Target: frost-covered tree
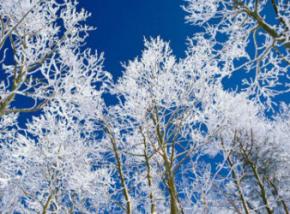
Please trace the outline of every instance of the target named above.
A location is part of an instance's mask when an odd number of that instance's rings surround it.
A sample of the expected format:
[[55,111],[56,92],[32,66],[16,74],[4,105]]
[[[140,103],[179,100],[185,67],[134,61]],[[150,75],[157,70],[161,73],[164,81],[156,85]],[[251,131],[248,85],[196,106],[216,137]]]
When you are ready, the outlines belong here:
[[[118,106],[109,108],[104,120],[107,128],[107,144],[111,146],[111,156],[117,163],[117,172],[116,178],[120,183],[120,192],[124,199],[125,209],[128,213],[151,209],[151,213],[160,212],[166,212],[177,213],[196,210],[197,201],[202,201],[208,192],[215,175],[210,173],[213,171],[218,172],[223,167],[212,165],[204,159],[217,155],[218,151],[207,139],[207,130],[208,112],[216,102],[223,90],[219,80],[216,76],[220,73],[216,63],[208,64],[206,58],[198,57],[206,54],[190,47],[186,58],[179,61],[174,57],[168,43],[158,39],[145,40],[145,48],[140,59],[137,58],[124,66],[125,72],[113,89],[113,93],[119,98],[120,102]],[[205,47],[204,52],[211,50]]]
[[98,165],[94,166],[96,161],[100,160],[100,145],[95,142],[96,136],[88,131],[87,125],[83,124],[76,125],[78,120],[72,118],[68,119],[47,112],[45,115],[32,121],[27,128],[30,131],[24,130],[17,134],[11,143],[2,145],[2,152],[6,151],[1,157],[1,210],[11,213],[15,212],[32,213],[46,213],[50,212],[63,213],[71,213],[75,211],[83,212],[94,211],[101,211],[109,200],[109,191],[111,183],[110,168],[101,167]]
[[[215,206],[226,207],[234,213],[250,213],[254,212],[273,213],[288,213],[289,208],[289,156],[287,153],[289,146],[289,110],[273,120],[270,120],[261,115],[261,109],[256,105],[244,96],[236,95],[233,97],[224,94],[222,99],[216,103],[216,109],[210,109],[210,118],[208,124],[210,138],[218,144],[221,151],[226,162],[224,166],[225,174],[220,175],[220,179],[213,188],[217,193],[220,199],[215,202]],[[239,103],[238,107],[235,103]]]
[[[281,101],[289,103],[289,5],[289,1],[240,1],[236,0],[222,1],[207,1],[189,0],[184,8],[188,12],[187,21],[202,29],[200,33],[193,36],[191,40],[197,50],[201,50],[199,44],[209,44],[212,51],[206,55],[208,62],[218,63],[218,67],[223,74],[222,80],[224,88],[228,90],[227,81],[229,80],[234,82],[237,74],[239,75],[239,84],[230,86],[238,87],[238,91],[244,91],[244,93],[232,93],[233,97],[225,94],[215,100],[215,104],[208,109],[208,135],[218,146],[225,162],[225,169],[229,173],[221,174],[211,193],[212,209],[219,208],[228,209],[226,213],[251,213],[255,212],[270,213],[288,213],[289,208],[288,189],[289,159],[286,151],[289,145],[289,107],[281,105]],[[264,109],[273,109],[279,105],[282,115],[269,119],[264,114]]]
[[211,45],[214,54],[210,56],[210,60],[218,61],[221,69],[228,73],[229,78],[239,72],[242,74],[237,87],[246,90],[259,102],[264,104],[267,108],[276,104],[272,98],[281,99],[280,94],[289,95],[290,34],[289,28],[290,10],[289,1],[285,0],[278,1],[276,0],[228,0],[224,1],[220,0],[201,1],[199,0],[186,0],[187,4],[184,8],[188,13],[186,20],[195,26],[202,28],[201,33],[192,37],[197,43],[200,37],[207,40]]
[[[81,46],[84,42],[89,31],[93,29],[83,23],[89,15],[85,10],[77,10],[75,1],[59,1],[51,0],[47,1],[37,0],[33,1],[29,0],[3,0],[0,5],[1,33],[0,41],[1,55],[1,70],[2,74],[0,91],[1,95],[0,106],[0,114],[2,115],[11,113],[36,111],[40,109],[60,94],[72,90],[77,90],[85,85],[80,81],[99,81],[106,72],[100,72],[102,64],[102,57],[95,54],[88,50],[81,52]],[[27,105],[19,106],[18,98]],[[86,93],[83,89],[81,93]]]
[[[77,7],[76,1],[66,0],[3,0],[0,5],[0,49],[1,53],[0,108],[0,213],[173,213],[289,213],[290,201],[289,112],[289,106],[278,94],[289,94],[289,7],[288,1],[188,0],[184,8],[188,13],[187,20],[202,30],[188,39],[185,57],[179,59],[173,54],[169,44],[159,37],[146,40],[142,55],[124,64],[122,76],[114,83],[110,74],[103,69],[103,56],[85,48],[85,39],[92,28],[85,25],[85,21],[89,14]],[[239,71],[241,75],[234,89],[226,83],[235,79]],[[105,102],[104,97],[115,97],[116,103]],[[269,117],[266,110],[279,110]],[[28,117],[25,122],[19,120],[19,115]],[[267,10],[272,10],[271,18],[265,15]]]
[[[97,120],[101,114],[103,106],[102,93],[110,82],[110,75],[102,69],[103,56],[82,47],[89,31],[93,29],[83,23],[89,15],[86,11],[77,9],[76,1],[43,1],[17,0],[15,1],[2,1],[0,6],[1,28],[1,67],[0,134],[1,149],[0,153],[1,169],[0,211],[6,213],[52,213],[95,212],[100,211],[109,200],[108,194],[111,184],[111,169],[100,164],[101,148],[98,143],[99,135],[99,128]],[[31,113],[40,111],[41,116],[35,117],[24,125],[18,123],[18,113]]]

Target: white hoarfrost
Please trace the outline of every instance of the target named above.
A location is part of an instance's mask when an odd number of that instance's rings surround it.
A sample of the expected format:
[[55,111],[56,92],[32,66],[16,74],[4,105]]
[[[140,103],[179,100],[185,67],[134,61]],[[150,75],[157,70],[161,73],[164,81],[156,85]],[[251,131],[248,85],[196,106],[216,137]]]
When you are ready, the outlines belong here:
[[103,69],[104,55],[86,48],[85,40],[92,28],[84,24],[90,13],[79,8],[76,0],[2,0],[0,6],[0,56],[1,72],[0,87],[0,213],[172,213],[176,214],[183,213],[289,213],[290,197],[290,157],[288,153],[290,148],[289,83],[289,31],[290,10],[288,1],[186,0],[184,8],[187,13],[187,21],[201,30],[188,39],[184,57],[180,59],[174,55],[169,43],[158,37],[145,40],[145,47],[141,55],[123,65],[123,74],[116,82],[112,81],[111,75]]

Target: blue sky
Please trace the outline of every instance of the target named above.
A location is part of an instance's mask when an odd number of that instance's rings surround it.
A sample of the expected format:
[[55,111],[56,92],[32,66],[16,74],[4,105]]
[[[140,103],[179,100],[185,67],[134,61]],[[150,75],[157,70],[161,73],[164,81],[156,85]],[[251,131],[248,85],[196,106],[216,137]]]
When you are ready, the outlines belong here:
[[143,48],[143,44],[144,38],[155,37],[159,35],[165,40],[170,42],[175,55],[183,57],[186,46],[186,38],[194,33],[194,28],[188,24],[185,24],[185,13],[181,7],[185,2],[181,0],[85,0],[80,2],[80,6],[84,8],[92,14],[88,21],[88,24],[97,27],[96,31],[92,32],[87,42],[89,47],[105,53],[105,67],[108,71],[112,72],[115,78],[120,76],[122,69],[121,62],[126,62],[130,59],[132,59],[140,54]]

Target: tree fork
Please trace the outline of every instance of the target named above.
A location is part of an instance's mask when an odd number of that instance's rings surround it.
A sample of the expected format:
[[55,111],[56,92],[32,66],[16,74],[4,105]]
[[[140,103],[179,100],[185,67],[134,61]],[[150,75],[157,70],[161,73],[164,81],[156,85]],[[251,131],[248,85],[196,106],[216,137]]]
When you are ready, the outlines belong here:
[[163,139],[163,135],[160,129],[157,107],[155,107],[155,118],[152,114],[152,119],[154,124],[156,127],[156,131],[157,139],[158,143],[162,150],[162,157],[164,162],[166,175],[167,183],[168,188],[170,196],[170,213],[173,214],[177,214],[182,213],[180,208],[179,207],[176,190],[175,183],[174,174],[172,170],[172,162],[171,164],[167,155],[166,148],[167,150],[166,145]]

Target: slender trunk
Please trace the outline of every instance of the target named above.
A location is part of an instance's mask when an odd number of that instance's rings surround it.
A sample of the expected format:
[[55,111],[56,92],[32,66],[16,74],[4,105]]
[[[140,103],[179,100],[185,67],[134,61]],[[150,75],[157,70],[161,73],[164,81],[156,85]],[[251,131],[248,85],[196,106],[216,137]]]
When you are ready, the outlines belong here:
[[[272,214],[273,212],[273,211],[270,206],[267,196],[267,193],[263,182],[261,178],[260,177],[258,170],[255,164],[247,154],[241,144],[241,148],[245,158],[247,159],[245,160],[249,163],[252,170],[254,174],[254,176],[257,182],[260,189],[260,193],[265,206],[268,213],[268,214]],[[251,138],[251,145],[254,145],[254,134],[252,130],[251,130],[250,134]]]
[[[230,154],[227,154],[227,162],[228,162],[230,166],[232,171],[231,172],[232,177],[234,181],[235,185],[238,190],[239,196],[242,203],[243,208],[246,214],[250,214],[250,209],[249,209],[247,201],[244,195],[243,190],[241,186],[240,179],[237,174],[235,168],[234,170],[234,165],[230,157]],[[225,150],[223,139],[221,139],[221,144],[224,150]],[[236,140],[236,134],[235,132],[234,139],[234,143]]]
[[121,157],[120,157],[116,142],[111,132],[107,129],[106,131],[107,131],[110,137],[110,140],[115,158],[117,163],[116,162],[117,171],[118,171],[121,182],[121,185],[123,189],[123,195],[126,201],[126,212],[127,214],[131,214],[132,212],[131,203],[131,199],[129,193],[128,188],[126,184],[125,176],[123,172],[122,165]]
[[177,194],[176,193],[175,183],[174,178],[173,176],[169,176],[167,183],[168,185],[170,196],[171,211],[169,212],[172,214],[178,214],[180,213],[178,203],[178,201],[176,197]]
[[[163,134],[160,128],[157,107],[155,110],[155,118],[152,114],[152,119],[155,126],[158,144],[162,150],[162,156],[164,163],[166,176],[166,180],[170,196],[170,213],[173,214],[177,214],[181,213],[181,210],[179,206],[176,189],[175,182],[174,174],[172,169],[172,165],[173,165],[170,161],[167,152],[167,148],[166,143],[165,143],[163,138]],[[172,156],[170,159],[174,160],[173,159]]]
[[263,201],[265,205],[266,209],[268,213],[268,214],[272,214],[273,212],[271,208],[270,207],[267,197],[266,188],[265,190],[264,184],[261,179],[259,175],[258,171],[254,164],[251,161],[250,164],[252,170],[254,174],[254,176],[257,182],[260,189],[260,193]]
[[228,162],[232,169],[232,173],[231,173],[235,184],[238,190],[239,196],[242,203],[242,205],[246,214],[250,214],[249,208],[247,204],[247,201],[246,200],[241,186],[240,179],[239,179],[237,174],[234,168],[232,167],[234,167],[232,162],[229,156],[228,158]]
[[[260,177],[258,170],[255,164],[250,158],[247,153],[244,149],[242,145],[240,145],[241,151],[243,156],[245,160],[245,164],[249,165],[253,173],[255,179],[257,183],[260,190],[260,195],[264,204],[268,214],[273,214],[273,210],[271,208],[267,197],[267,193],[263,182],[261,178]],[[252,138],[251,140],[253,144],[253,134],[251,134]]]
[[49,209],[50,203],[53,197],[53,194],[50,194],[45,204],[44,203],[42,214],[47,214],[47,210]]
[[144,152],[145,162],[147,170],[147,174],[146,176],[149,188],[150,188],[149,199],[150,199],[151,207],[150,205],[151,214],[155,214],[156,212],[156,206],[154,200],[154,198],[152,190],[152,180],[151,169],[149,156],[147,150],[147,144],[146,139],[141,129],[142,137],[143,135]]

